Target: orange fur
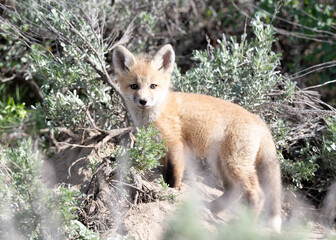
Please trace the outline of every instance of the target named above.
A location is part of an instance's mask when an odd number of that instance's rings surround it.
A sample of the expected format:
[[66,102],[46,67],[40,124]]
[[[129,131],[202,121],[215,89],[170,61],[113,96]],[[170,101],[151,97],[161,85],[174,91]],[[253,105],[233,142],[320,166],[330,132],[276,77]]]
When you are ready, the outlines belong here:
[[118,75],[118,81],[128,109],[136,126],[140,127],[145,126],[151,122],[160,132],[162,138],[165,142],[168,152],[164,162],[166,181],[171,187],[180,188],[184,170],[186,152],[191,152],[196,156],[208,159],[217,170],[223,181],[225,189],[223,196],[213,202],[214,211],[221,205],[226,205],[234,198],[238,198],[242,193],[258,213],[264,205],[264,198],[270,210],[270,222],[275,231],[280,231],[281,223],[281,189],[280,168],[273,139],[267,126],[260,118],[237,105],[220,99],[205,95],[175,92],[169,92],[170,79],[174,61],[174,53],[170,45],[165,45],[151,60],[137,59],[126,49],[120,46],[116,48],[113,59],[115,68]]

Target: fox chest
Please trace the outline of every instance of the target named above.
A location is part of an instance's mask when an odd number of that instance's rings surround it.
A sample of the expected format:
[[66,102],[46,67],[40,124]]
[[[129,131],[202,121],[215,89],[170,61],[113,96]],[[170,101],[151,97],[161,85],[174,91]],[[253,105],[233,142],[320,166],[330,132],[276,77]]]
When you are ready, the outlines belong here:
[[157,119],[154,123],[154,127],[160,132],[160,137],[164,142],[169,151],[174,151],[174,148],[183,148],[185,152],[190,153],[195,156],[204,158],[208,156],[210,150],[215,143],[210,135],[208,130],[201,126],[199,127],[190,125],[182,122],[178,119],[175,119],[171,117],[161,118]]

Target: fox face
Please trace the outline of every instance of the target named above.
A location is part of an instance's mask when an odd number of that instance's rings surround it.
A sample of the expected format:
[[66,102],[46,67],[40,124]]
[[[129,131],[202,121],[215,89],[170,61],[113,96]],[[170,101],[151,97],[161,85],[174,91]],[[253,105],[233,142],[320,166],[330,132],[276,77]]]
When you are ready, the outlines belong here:
[[169,91],[170,79],[170,75],[173,70],[174,62],[175,61],[174,52],[171,45],[167,45],[159,51],[152,59],[136,59],[132,53],[122,46],[117,46],[113,54],[113,61],[116,72],[118,76],[118,82],[124,99],[128,107],[139,111],[146,110],[159,106],[166,97]]
[[[124,98],[128,105],[131,105],[137,108],[142,109],[148,109],[153,107],[162,102],[168,92],[169,88],[169,80],[166,75],[154,69],[150,66],[146,68],[140,65],[150,65],[142,62],[137,64],[131,68],[129,73],[122,76],[119,80],[119,84]],[[140,75],[138,68],[144,68]]]

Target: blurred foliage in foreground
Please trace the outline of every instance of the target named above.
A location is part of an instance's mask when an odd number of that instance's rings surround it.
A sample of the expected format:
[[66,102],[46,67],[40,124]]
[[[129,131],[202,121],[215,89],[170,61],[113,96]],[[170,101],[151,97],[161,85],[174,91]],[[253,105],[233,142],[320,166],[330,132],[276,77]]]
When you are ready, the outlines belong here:
[[47,188],[42,181],[42,164],[41,157],[31,139],[21,141],[16,148],[0,148],[0,197],[2,200],[0,211],[0,222],[1,220],[0,234],[3,239],[23,238],[30,239],[64,239],[62,238],[75,239],[81,236],[81,239],[92,239],[98,236],[95,233],[91,232],[81,223],[77,221],[75,212],[78,208],[80,203],[80,193],[63,186],[53,189]]

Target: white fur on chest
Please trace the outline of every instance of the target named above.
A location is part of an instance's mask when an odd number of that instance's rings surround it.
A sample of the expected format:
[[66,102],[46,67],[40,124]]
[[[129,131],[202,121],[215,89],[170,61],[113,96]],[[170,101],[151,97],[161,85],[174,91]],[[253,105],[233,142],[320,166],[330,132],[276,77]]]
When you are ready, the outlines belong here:
[[148,126],[149,123],[153,122],[159,117],[161,113],[160,108],[156,107],[154,107],[147,109],[141,109],[137,107],[133,106],[129,107],[128,108],[129,112],[134,123],[136,127],[141,128],[144,126]]

